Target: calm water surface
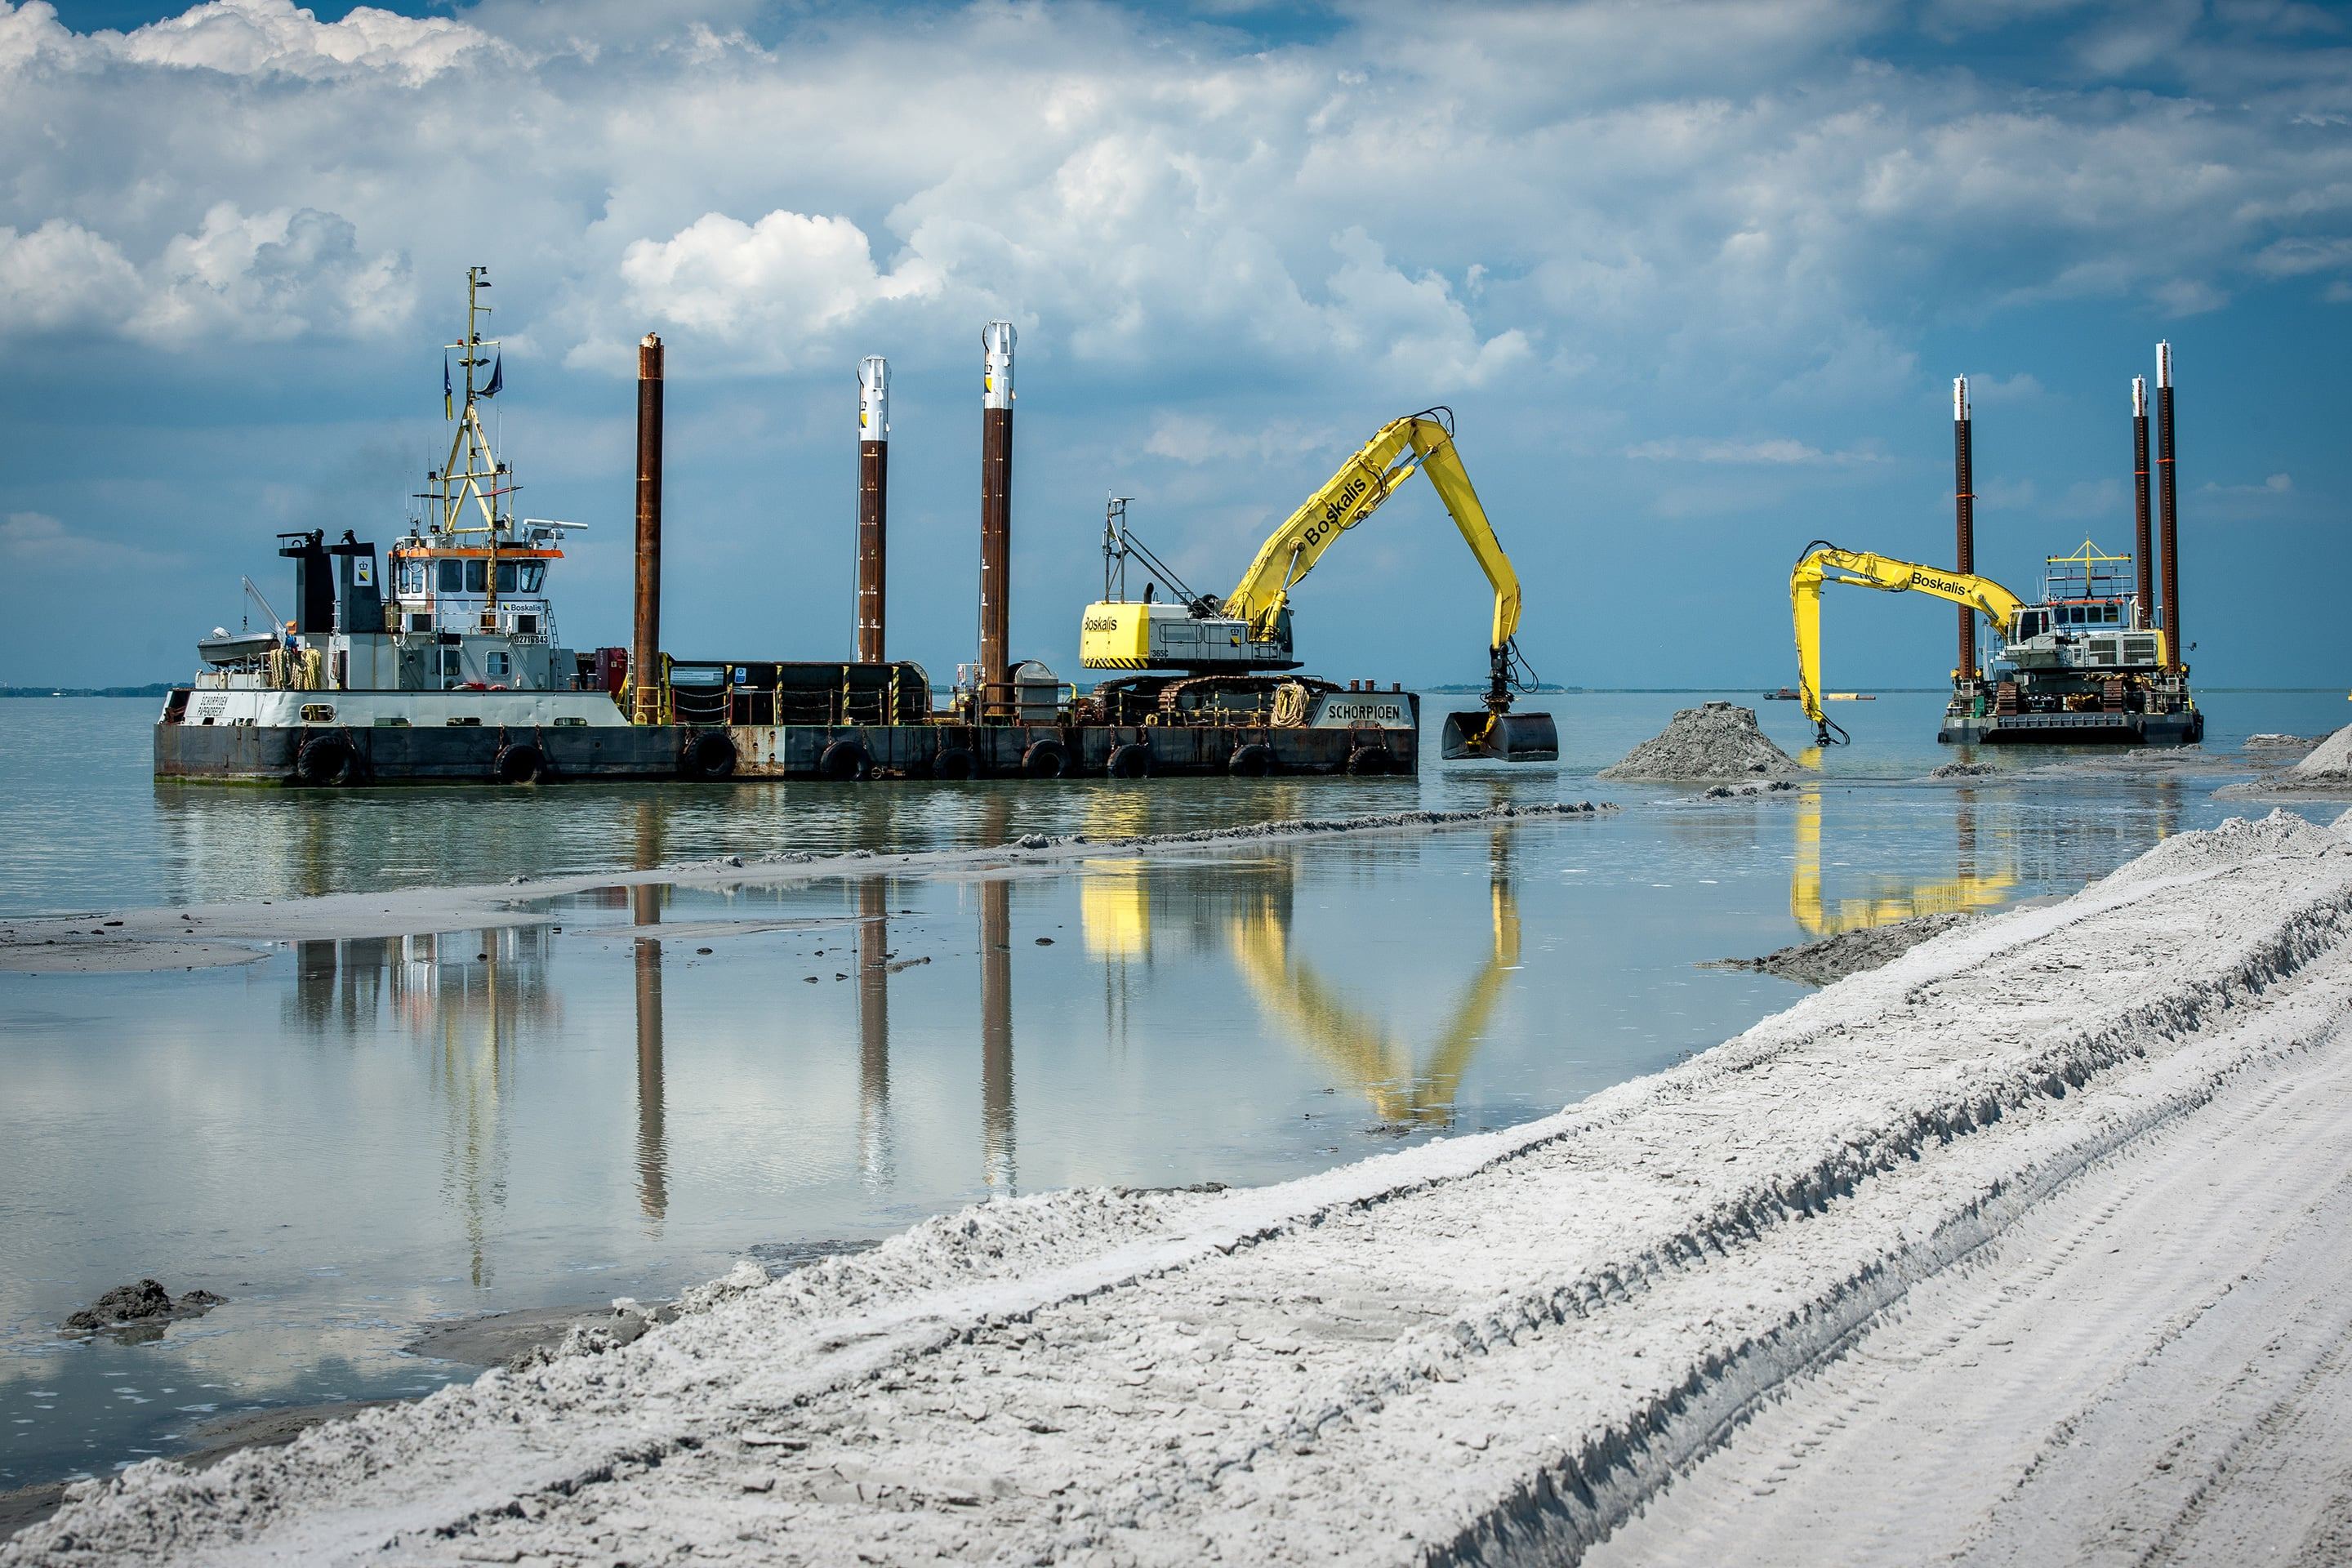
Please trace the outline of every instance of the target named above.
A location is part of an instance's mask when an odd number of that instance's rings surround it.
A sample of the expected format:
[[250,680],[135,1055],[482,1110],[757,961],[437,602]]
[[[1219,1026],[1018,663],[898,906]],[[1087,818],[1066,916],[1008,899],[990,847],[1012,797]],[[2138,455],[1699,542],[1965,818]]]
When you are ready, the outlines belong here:
[[[2008,774],[1968,789],[1910,783],[1938,762],[1933,696],[1895,696],[1839,714],[1857,738],[1792,796],[1725,803],[1589,778],[1696,696],[1596,693],[1552,699],[1570,755],[1559,769],[1432,768],[1421,781],[1223,784],[390,791],[338,795],[157,786],[145,776],[149,702],[15,701],[0,710],[0,909],[78,910],[673,862],[724,851],[997,843],[1025,830],[1138,833],[1273,816],[1593,795],[1624,805],[1616,817],[1262,847],[1238,856],[976,870],[944,879],[836,879],[774,892],[612,889],[545,905],[520,929],[286,945],[244,969],[124,976],[0,976],[0,1487],[106,1468],[181,1446],[193,1425],[220,1411],[417,1392],[471,1372],[400,1352],[421,1322],[480,1310],[670,1295],[761,1244],[873,1237],[979,1197],[1075,1184],[1276,1181],[1421,1138],[1520,1121],[1720,1040],[1800,994],[1793,984],[1697,964],[1908,914],[2068,891],[2168,834],[2230,814],[2209,792],[2235,773],[2049,780],[2017,773],[2048,756],[2001,755]],[[109,1286],[142,1275],[221,1291],[230,1303],[145,1343],[59,1338],[55,1323]],[[2228,760],[2249,731],[2320,731],[2340,720],[2341,694],[2218,693],[2211,751]],[[1760,704],[1767,728],[1793,752],[1806,735],[1791,704]]]

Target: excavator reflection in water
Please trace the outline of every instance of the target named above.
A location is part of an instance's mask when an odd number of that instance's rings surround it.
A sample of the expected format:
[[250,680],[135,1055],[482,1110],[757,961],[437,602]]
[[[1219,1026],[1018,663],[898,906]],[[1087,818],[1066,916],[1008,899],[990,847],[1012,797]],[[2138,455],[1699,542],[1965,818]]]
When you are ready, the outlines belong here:
[[1916,916],[1952,911],[1990,912],[2011,901],[2023,888],[2066,890],[2127,860],[2176,831],[2179,806],[2172,790],[2156,792],[2152,820],[2124,813],[2103,824],[2061,826],[2043,816],[1979,804],[1972,789],[1955,792],[1953,875],[1916,880],[1874,877],[1866,893],[1832,898],[1824,890],[1822,791],[1809,786],[1796,802],[1790,911],[1801,929],[1816,939],[1881,926]]
[[[1978,826],[1974,806],[1963,801],[1956,816],[1959,847],[1952,878],[1898,882],[1890,888],[1882,878],[1877,890],[1857,897],[1841,897],[1832,903],[1823,892],[1822,791],[1809,786],[1797,802],[1790,894],[1790,913],[1803,931],[1815,939],[1878,927],[1922,915],[1959,911],[1984,912],[2006,903],[2019,884],[2012,850],[2005,856],[2008,868],[1989,873],[1979,869]],[[2008,850],[2009,834],[2002,832],[1996,838]]]
[[1490,858],[1489,910],[1492,945],[1488,958],[1458,991],[1437,1036],[1419,1050],[1372,1009],[1352,1003],[1344,988],[1328,979],[1290,941],[1296,861],[1281,856],[1258,868],[1227,867],[1212,881],[1176,880],[1131,862],[1102,862],[1087,866],[1080,889],[1082,931],[1089,953],[1104,963],[1115,1010],[1123,1010],[1127,959],[1150,960],[1157,889],[1160,908],[1181,898],[1185,929],[1197,932],[1203,922],[1223,946],[1265,1018],[1364,1098],[1385,1129],[1402,1131],[1451,1126],[1461,1080],[1484,1040],[1496,1007],[1520,962],[1521,925],[1511,874],[1512,843],[1508,829],[1496,829]]

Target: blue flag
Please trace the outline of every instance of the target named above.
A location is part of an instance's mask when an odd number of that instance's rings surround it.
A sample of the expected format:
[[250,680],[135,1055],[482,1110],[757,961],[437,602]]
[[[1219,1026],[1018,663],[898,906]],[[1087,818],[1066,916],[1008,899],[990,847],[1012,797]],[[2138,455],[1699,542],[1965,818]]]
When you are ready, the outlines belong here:
[[453,387],[449,362],[445,351],[444,381],[445,410],[445,419],[454,418]]
[[486,386],[480,391],[479,395],[484,398],[494,397],[502,390],[502,353],[494,359],[493,372]]

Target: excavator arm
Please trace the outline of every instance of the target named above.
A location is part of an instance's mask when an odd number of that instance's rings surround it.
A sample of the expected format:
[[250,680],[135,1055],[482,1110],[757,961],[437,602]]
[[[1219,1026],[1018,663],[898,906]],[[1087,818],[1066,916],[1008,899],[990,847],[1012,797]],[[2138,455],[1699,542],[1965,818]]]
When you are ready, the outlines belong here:
[[1389,422],[1265,540],[1223,605],[1224,612],[1249,623],[1253,637],[1269,637],[1290,593],[1342,534],[1366,520],[1416,471],[1425,471],[1496,595],[1489,647],[1507,650],[1518,624],[1522,594],[1515,570],[1501,546],[1454,445],[1450,411],[1439,407]]
[[1557,759],[1559,735],[1549,714],[1510,712],[1520,664],[1515,641],[1522,604],[1520,582],[1491,524],[1454,446],[1450,410],[1439,407],[1390,421],[1267,538],[1223,605],[1224,613],[1247,622],[1253,640],[1273,637],[1290,593],[1340,536],[1367,519],[1416,471],[1425,473],[1494,591],[1489,678],[1483,712],[1448,714],[1443,742],[1444,754],[1529,761]]
[[1821,694],[1820,597],[1823,583],[1835,583],[1895,593],[1916,591],[1975,609],[2004,635],[2011,633],[2023,600],[1990,578],[1934,568],[1871,552],[1850,551],[1816,540],[1801,556],[1790,577],[1790,604],[1800,665],[1799,690],[1805,713],[1815,724],[1818,742],[1828,743],[1832,727],[1822,709]]

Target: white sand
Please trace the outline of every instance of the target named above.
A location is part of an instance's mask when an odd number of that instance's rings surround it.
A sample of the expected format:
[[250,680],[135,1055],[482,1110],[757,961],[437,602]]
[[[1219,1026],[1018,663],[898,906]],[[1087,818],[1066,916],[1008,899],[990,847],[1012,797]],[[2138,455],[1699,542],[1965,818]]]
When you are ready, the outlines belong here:
[[2327,736],[2313,750],[2295,763],[2293,772],[2300,775],[2352,775],[2352,725],[2347,725]]
[[752,1266],[689,1297],[686,1317],[626,1346],[447,1390],[189,1475],[162,1460],[80,1489],[63,1512],[0,1550],[0,1563],[884,1562],[1724,1562],[2341,1560],[2352,1420],[2352,837],[2282,816],[2177,837],[2073,899],[1973,923],[1813,996],[1690,1062],[1513,1131],[1439,1142],[1273,1188],[1213,1194],[1051,1194],[974,1208],[770,1283]]

